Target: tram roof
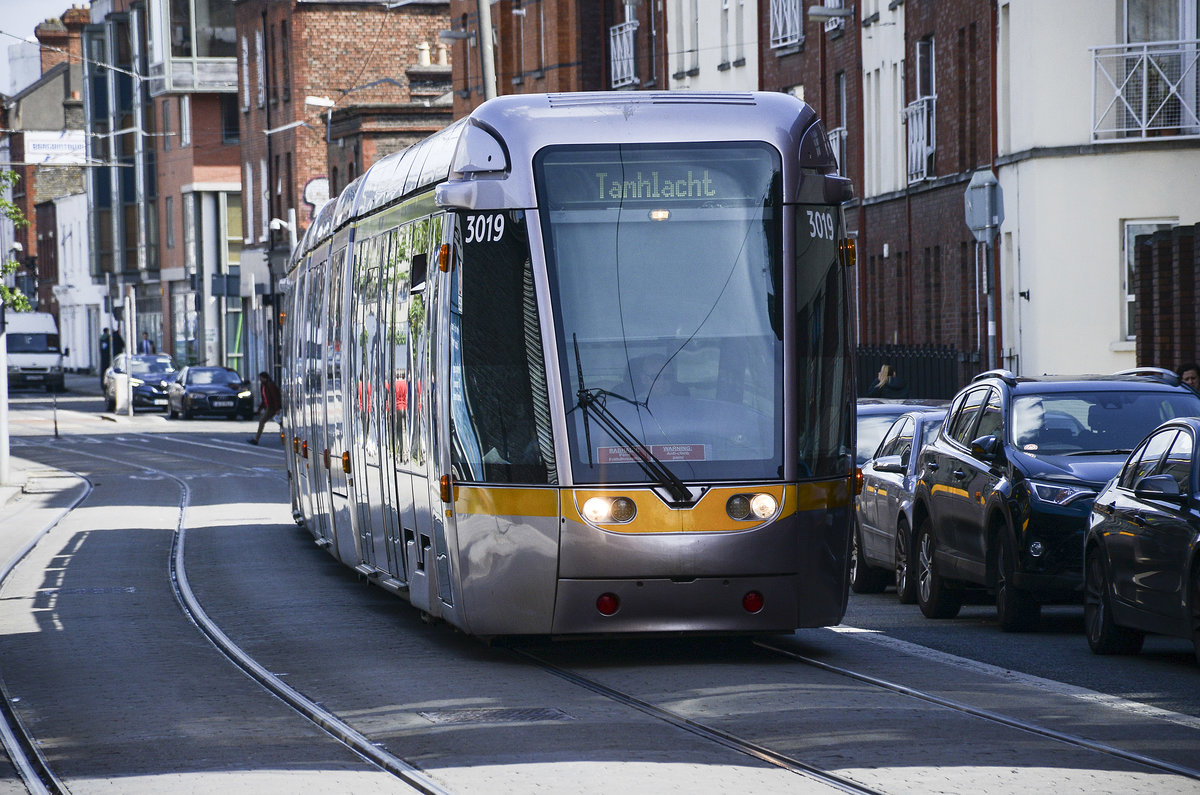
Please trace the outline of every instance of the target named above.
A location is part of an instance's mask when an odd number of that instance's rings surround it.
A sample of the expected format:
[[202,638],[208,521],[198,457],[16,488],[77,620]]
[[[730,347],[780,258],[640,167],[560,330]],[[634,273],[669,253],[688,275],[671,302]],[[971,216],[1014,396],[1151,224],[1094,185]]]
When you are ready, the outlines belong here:
[[[810,106],[790,95],[773,92],[703,92],[699,91],[631,92],[592,92],[508,95],[493,99],[434,135],[376,162],[327,206],[322,208],[300,247],[305,253],[357,215],[361,217],[426,187],[451,179],[465,179],[494,189],[499,178],[511,183],[502,190],[505,206],[535,207],[532,179],[532,156],[549,145],[638,142],[655,143],[765,140],[775,144],[785,153],[803,140],[818,117]],[[456,173],[452,170],[461,158],[460,143],[472,126],[485,130],[504,150],[504,173]],[[810,144],[819,149],[807,164],[825,173],[837,167],[823,132]],[[748,135],[750,118],[755,119],[754,133]]]

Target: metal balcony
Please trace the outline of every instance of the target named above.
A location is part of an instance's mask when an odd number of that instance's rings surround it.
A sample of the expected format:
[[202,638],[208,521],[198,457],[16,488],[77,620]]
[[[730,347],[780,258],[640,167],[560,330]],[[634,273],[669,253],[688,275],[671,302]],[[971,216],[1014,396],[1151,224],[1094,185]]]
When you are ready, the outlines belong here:
[[909,185],[930,178],[930,166],[936,147],[936,125],[935,106],[936,96],[925,96],[908,104],[902,113],[907,132],[907,177]]
[[804,41],[800,0],[770,0],[770,48],[774,49],[797,45]]
[[611,63],[611,87],[615,89],[639,84],[636,67],[635,34],[639,26],[638,21],[632,20],[609,28]]
[[1200,40],[1180,40],[1093,47],[1093,141],[1125,140],[1132,138],[1200,137],[1200,116],[1198,112]]

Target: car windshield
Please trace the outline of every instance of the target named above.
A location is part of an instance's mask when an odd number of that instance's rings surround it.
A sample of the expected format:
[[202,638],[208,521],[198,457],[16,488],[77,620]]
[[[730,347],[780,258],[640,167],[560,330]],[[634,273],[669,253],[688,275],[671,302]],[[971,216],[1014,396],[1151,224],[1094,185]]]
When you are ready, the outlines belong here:
[[896,419],[896,415],[859,415],[857,424],[856,464],[861,466],[873,457],[875,452],[887,431]]
[[6,335],[6,345],[8,353],[57,353],[59,348],[59,338],[58,334],[32,333],[23,333],[11,332]]
[[135,358],[131,360],[130,368],[132,373],[136,375],[145,375],[168,374],[175,371],[174,365],[169,357],[161,357],[152,359],[140,358]]
[[194,370],[189,372],[188,383],[194,385],[235,385],[241,383],[241,378],[235,371],[222,369],[214,369],[210,370]]
[[1200,396],[1184,392],[1113,391],[1100,392],[1057,393],[1017,396],[1012,403],[1011,440],[1021,451],[1052,455],[1128,453],[1152,430],[1164,421],[1177,417],[1200,415]]

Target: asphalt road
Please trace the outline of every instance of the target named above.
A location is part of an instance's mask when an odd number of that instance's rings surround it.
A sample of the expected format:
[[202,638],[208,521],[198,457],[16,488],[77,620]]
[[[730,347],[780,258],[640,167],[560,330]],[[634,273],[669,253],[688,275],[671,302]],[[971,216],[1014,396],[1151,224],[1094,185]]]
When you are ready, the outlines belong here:
[[[201,635],[174,595],[169,566],[179,529],[184,529],[186,576],[208,616],[262,666],[452,792],[611,791],[768,792],[828,791],[826,786],[693,729],[698,726],[838,775],[879,792],[1200,792],[1200,780],[1147,769],[1128,757],[1139,754],[1182,767],[1200,767],[1200,673],[1186,642],[1155,638],[1137,658],[1094,657],[1082,636],[1081,608],[1050,608],[1039,633],[1001,634],[990,605],[967,605],[957,619],[931,622],[890,594],[853,596],[844,626],[766,639],[791,658],[744,639],[655,639],[487,646],[422,618],[403,601],[366,584],[315,546],[309,533],[291,523],[278,434],[267,433],[262,447],[247,446],[253,423],[107,416],[90,378],[73,380],[67,395],[15,394],[10,409],[14,472],[25,489],[0,488],[0,566],[39,528],[54,525],[0,586],[0,676],[15,708],[72,792],[286,792],[407,792],[407,786],[349,751],[251,680]],[[1019,728],[1017,721],[1120,750],[1123,758]],[[0,762],[0,793],[24,791],[14,772]],[[934,699],[876,685],[883,679]],[[1010,723],[982,720],[979,713],[1001,713]],[[595,685],[562,678],[557,669]]]

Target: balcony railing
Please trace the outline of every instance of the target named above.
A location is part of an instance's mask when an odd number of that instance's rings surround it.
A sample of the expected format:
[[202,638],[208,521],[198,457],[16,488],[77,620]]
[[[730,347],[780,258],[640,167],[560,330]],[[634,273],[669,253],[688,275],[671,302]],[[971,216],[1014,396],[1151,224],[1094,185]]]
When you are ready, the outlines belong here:
[[797,45],[804,41],[800,0],[770,0],[770,48],[774,49]]
[[1200,135],[1200,111],[1198,107],[1200,42],[1196,40],[1139,43],[1091,48],[1093,55],[1093,141],[1157,137],[1184,137]]
[[632,20],[609,28],[611,61],[611,88],[619,88],[638,84],[635,56],[635,34],[639,25],[638,21]]
[[930,175],[930,163],[936,149],[935,122],[935,106],[936,96],[927,96],[911,102],[902,113],[907,130],[907,179],[910,184],[926,180]]
[[839,174],[845,177],[846,173],[847,141],[848,134],[846,128],[842,127],[838,127],[827,131],[827,138],[831,148],[836,156]]

